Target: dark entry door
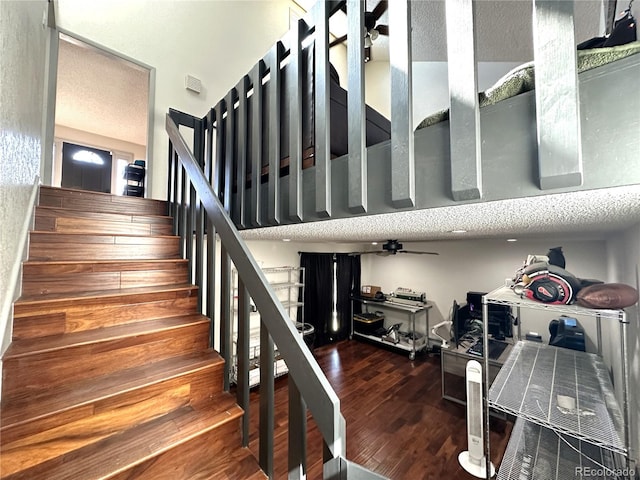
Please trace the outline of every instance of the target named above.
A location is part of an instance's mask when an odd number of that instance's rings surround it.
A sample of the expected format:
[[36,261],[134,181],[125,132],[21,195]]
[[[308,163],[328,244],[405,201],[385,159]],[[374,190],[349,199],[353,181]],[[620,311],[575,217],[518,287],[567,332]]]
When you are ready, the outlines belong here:
[[94,191],[107,193],[111,193],[112,156],[109,151],[63,142],[62,155],[62,179],[61,183],[62,187]]

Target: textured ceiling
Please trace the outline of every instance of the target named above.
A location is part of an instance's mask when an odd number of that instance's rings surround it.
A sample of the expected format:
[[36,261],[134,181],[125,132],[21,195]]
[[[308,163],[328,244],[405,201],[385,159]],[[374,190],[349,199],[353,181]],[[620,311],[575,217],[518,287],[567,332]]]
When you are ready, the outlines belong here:
[[140,145],[146,145],[148,105],[149,71],[132,63],[76,42],[65,37],[60,39],[56,101],[56,124]]
[[[640,222],[640,185],[549,195],[539,197],[470,204],[442,208],[437,208],[324,221],[294,225],[288,225],[243,231],[241,235],[246,239],[276,240],[286,238],[297,241],[371,242],[393,238],[408,241],[418,241],[471,238],[487,238],[559,236],[604,238],[610,232],[625,229]],[[453,230],[467,230],[466,234],[454,234]]]

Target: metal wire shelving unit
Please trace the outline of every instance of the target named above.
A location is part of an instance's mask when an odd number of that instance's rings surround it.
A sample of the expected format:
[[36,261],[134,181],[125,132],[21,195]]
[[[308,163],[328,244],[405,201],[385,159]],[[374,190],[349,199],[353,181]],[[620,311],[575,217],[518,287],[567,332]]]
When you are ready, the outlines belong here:
[[[489,430],[488,411],[492,408],[518,417],[498,473],[498,479],[507,479],[616,478],[624,478],[629,471],[629,391],[627,337],[627,319],[624,311],[589,309],[574,305],[550,305],[519,297],[511,288],[502,287],[484,296],[483,305],[486,331],[489,304],[502,304],[515,308],[518,320],[517,339],[521,337],[521,309],[526,308],[548,311],[554,315],[563,314],[569,316],[592,317],[596,320],[597,354],[583,352],[526,341],[517,342],[488,392],[485,405],[486,432]],[[601,324],[602,320],[618,322],[620,333],[621,378],[622,403],[618,403],[607,366],[603,363]]]

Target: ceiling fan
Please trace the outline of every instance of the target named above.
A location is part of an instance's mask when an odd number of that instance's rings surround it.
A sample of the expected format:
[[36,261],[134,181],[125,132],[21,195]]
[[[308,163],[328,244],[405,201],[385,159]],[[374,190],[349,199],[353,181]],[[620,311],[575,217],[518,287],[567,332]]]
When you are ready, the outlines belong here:
[[436,252],[418,251],[408,250],[404,250],[402,243],[399,243],[398,240],[387,240],[382,246],[382,251],[373,251],[353,252],[349,255],[376,254],[380,256],[385,256],[394,255],[397,253],[418,254],[435,255],[440,255]]
[[[388,36],[389,32],[388,25],[378,24],[377,23],[380,18],[386,11],[388,7],[388,0],[380,0],[372,12],[365,11],[364,15],[365,33],[364,45],[365,47],[365,62],[371,60],[371,47],[373,43],[378,37],[380,35]],[[346,34],[329,43],[329,48],[341,44],[347,40],[347,36]],[[342,5],[341,9],[346,13],[346,2]]]

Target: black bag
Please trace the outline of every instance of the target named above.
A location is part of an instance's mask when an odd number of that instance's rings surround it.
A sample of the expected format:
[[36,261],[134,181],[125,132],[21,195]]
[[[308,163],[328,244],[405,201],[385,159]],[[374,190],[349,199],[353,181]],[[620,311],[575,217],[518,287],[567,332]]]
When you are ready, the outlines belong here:
[[578,44],[577,49],[580,50],[615,46],[622,45],[633,42],[637,40],[636,21],[631,12],[630,7],[622,13],[620,18],[614,23],[614,28],[609,36],[599,37],[595,37]]

